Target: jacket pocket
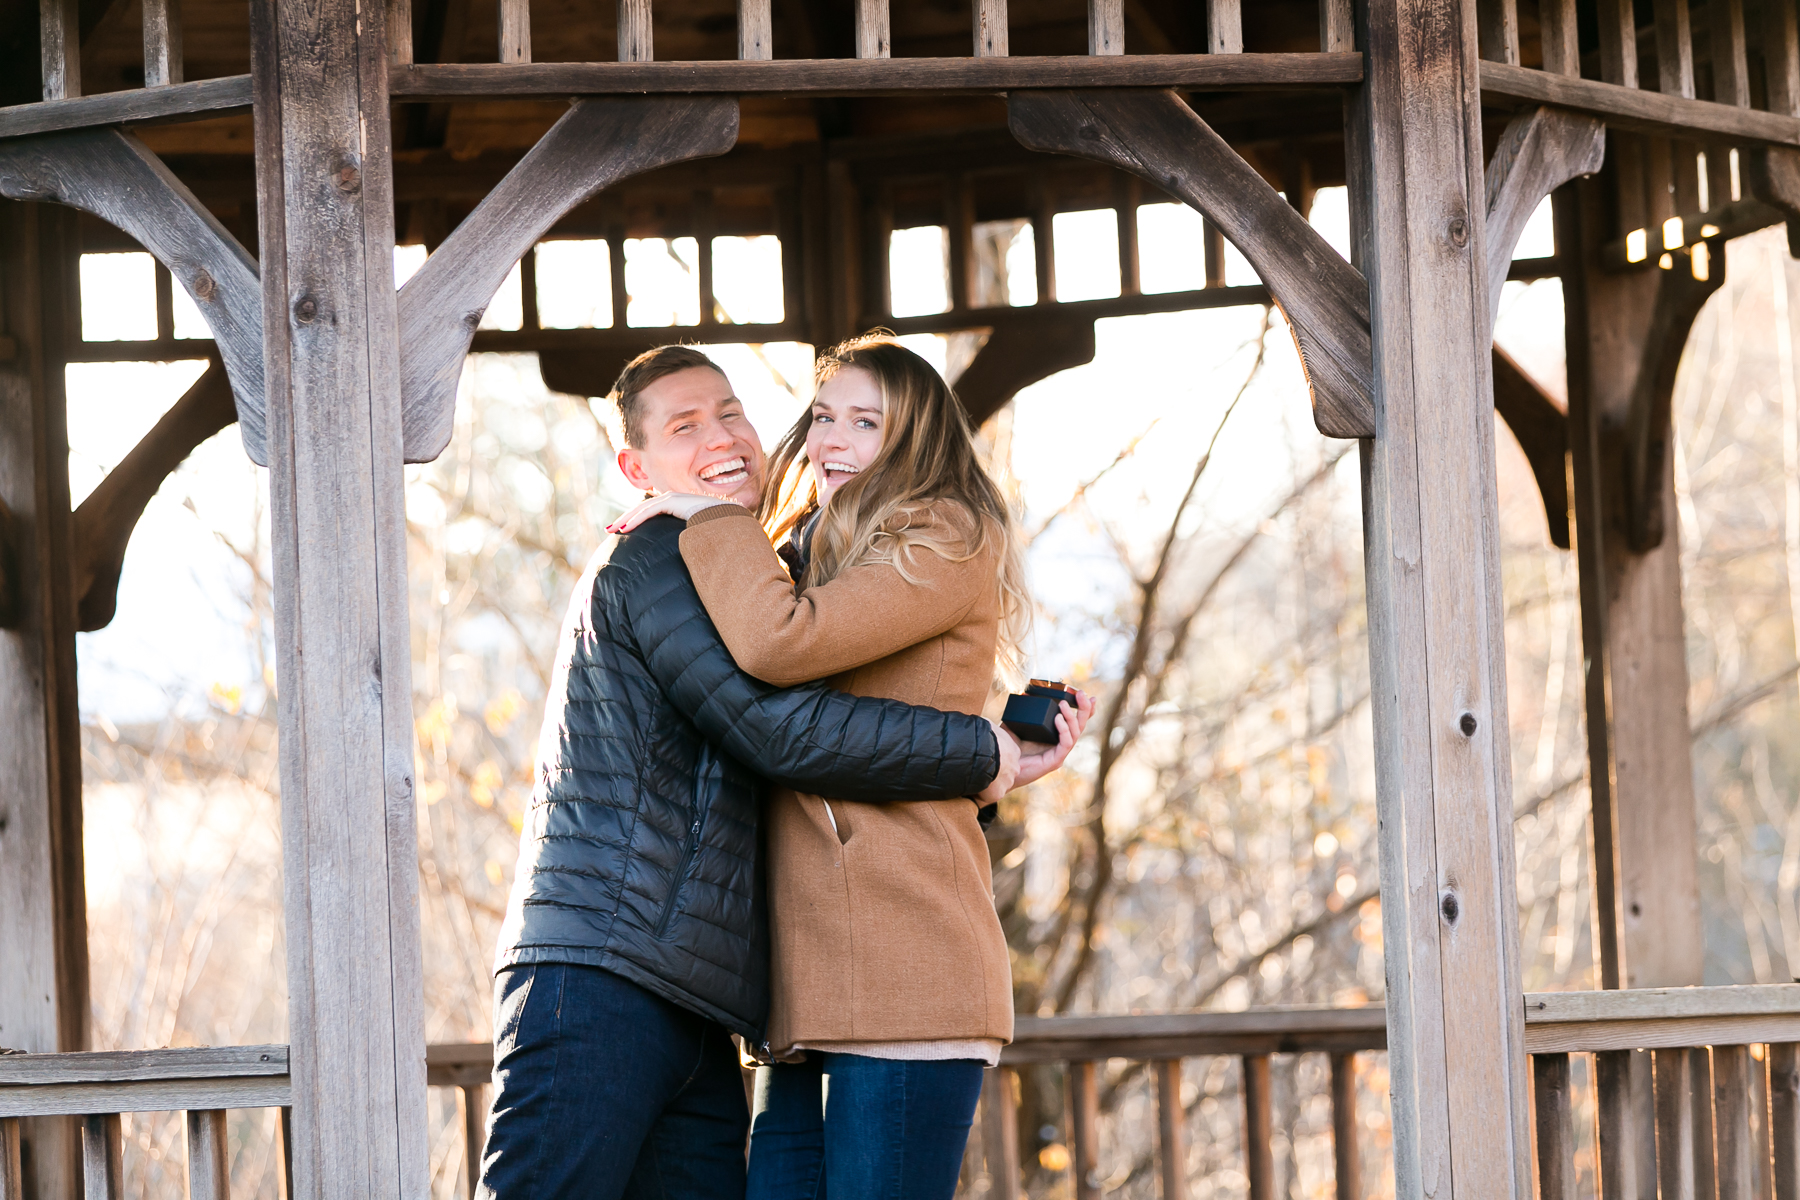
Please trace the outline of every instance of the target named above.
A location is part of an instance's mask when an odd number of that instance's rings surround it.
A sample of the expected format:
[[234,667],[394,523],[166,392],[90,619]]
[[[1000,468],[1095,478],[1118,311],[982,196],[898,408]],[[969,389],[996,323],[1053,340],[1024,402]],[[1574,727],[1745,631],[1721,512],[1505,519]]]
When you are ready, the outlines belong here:
[[696,814],[687,830],[682,853],[670,879],[668,892],[654,930],[654,937],[665,939],[680,908],[680,897],[698,851],[702,822]]

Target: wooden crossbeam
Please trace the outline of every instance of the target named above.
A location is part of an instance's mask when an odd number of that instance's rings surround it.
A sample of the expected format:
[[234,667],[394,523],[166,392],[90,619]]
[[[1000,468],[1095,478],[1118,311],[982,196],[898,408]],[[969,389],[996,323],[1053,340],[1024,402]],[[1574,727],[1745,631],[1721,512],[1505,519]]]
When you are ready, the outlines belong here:
[[249,110],[251,102],[251,83],[248,74],[161,87],[123,91],[0,108],[0,139],[90,127],[144,124],[226,115]]
[[[513,266],[560,217],[614,182],[664,165],[727,152],[737,140],[737,102],[720,96],[586,100],[574,104],[431,256],[399,292],[398,311],[406,462],[432,461],[441,452],[452,434],[455,399],[463,361],[480,316]],[[613,242],[614,269],[622,270],[621,244]],[[615,303],[615,324],[624,325],[624,307]]]
[[1764,112],[1557,74],[1486,61],[1479,67],[1483,102],[1510,101],[1536,105],[1546,104],[1600,116],[1610,128],[1679,136],[1715,135],[1733,140],[1783,145],[1800,145],[1800,121],[1776,111]]
[[1316,426],[1330,437],[1366,437],[1375,435],[1368,290],[1365,279],[1173,92],[1015,92],[1009,99],[1009,125],[1026,147],[1106,162],[1138,175],[1196,207],[1237,246],[1265,282],[1292,329],[1312,395]]

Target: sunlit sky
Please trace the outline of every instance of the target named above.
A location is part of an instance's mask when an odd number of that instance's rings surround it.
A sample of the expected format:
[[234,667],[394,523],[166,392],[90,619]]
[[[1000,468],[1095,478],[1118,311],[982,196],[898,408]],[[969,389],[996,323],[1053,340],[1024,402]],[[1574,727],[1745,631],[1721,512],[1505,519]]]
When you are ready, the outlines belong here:
[[[1233,308],[1099,320],[1095,360],[1029,387],[1015,400],[1013,462],[1031,527],[1140,438],[1130,463],[1089,494],[1090,507],[1117,523],[1129,543],[1160,528],[1253,358],[1260,308]],[[78,639],[82,717],[117,724],[154,719],[174,705],[197,707],[214,688],[256,688],[258,669],[249,652],[246,571],[226,539],[243,547],[266,518],[266,473],[249,464],[234,426],[199,448],[151,502],[131,541],[113,624]],[[1190,522],[1195,529],[1227,531],[1255,522],[1298,470],[1310,470],[1330,445],[1315,433],[1291,340],[1278,328],[1263,375],[1230,421]],[[87,363],[68,366],[71,488],[77,504],[202,372],[203,360],[163,364]],[[811,347],[785,344],[706,346],[731,379],[766,444],[772,444],[799,413],[810,392]],[[613,323],[606,242],[555,242],[539,247],[536,269],[540,324],[554,328],[604,327]],[[633,240],[625,244],[629,326],[692,326],[700,321],[693,238]],[[83,257],[83,335],[90,341],[154,339],[154,263],[140,252]],[[1100,602],[1122,582],[1110,543],[1090,521],[1061,521],[1033,548],[1033,585],[1040,599],[1055,606]],[[781,251],[776,237],[719,237],[714,242],[714,286],[720,320],[741,324],[782,320]],[[1117,232],[1113,210],[1056,214],[1054,271],[1060,300],[1119,295]],[[1496,336],[1551,392],[1564,393],[1560,285],[1508,283]],[[1204,276],[1200,218],[1184,206],[1160,203],[1139,209],[1142,288],[1148,293],[1198,288]],[[948,310],[945,230],[931,226],[894,231],[890,257],[893,312],[901,317]],[[1022,305],[1036,300],[1030,225],[978,229],[1005,246],[1003,292],[986,303]],[[1320,190],[1311,220],[1330,243],[1347,254],[1348,222],[1344,189]],[[528,361],[465,372],[464,391],[475,385],[543,392]],[[483,318],[484,328],[519,328],[523,315],[516,269]],[[1092,646],[1036,645],[1033,674],[1062,674]],[[1516,253],[1526,259],[1552,253],[1548,203],[1532,220]],[[208,336],[198,310],[177,286],[174,333],[177,338]],[[944,337],[920,335],[903,339],[943,370],[953,351]],[[635,497],[610,461],[593,464],[622,506]],[[396,283],[404,282],[424,260],[423,246],[396,250]],[[1228,246],[1226,283],[1255,283],[1254,270]]]

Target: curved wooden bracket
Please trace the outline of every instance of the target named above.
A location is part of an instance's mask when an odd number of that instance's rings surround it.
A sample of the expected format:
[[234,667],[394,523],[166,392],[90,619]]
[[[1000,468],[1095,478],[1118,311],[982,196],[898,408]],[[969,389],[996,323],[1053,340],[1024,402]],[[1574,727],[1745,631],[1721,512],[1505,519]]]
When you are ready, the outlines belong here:
[[1329,437],[1374,437],[1373,372],[1368,282],[1290,205],[1173,91],[1016,91],[1008,96],[1010,131],[1027,148],[1102,161],[1141,176],[1199,210],[1240,250],[1266,284],[1292,330],[1311,393],[1316,427]]
[[1492,349],[1493,386],[1496,410],[1512,431],[1528,461],[1544,503],[1549,536],[1553,545],[1564,550],[1570,549],[1570,498],[1568,484],[1568,423],[1566,410],[1497,344]]
[[267,466],[261,287],[255,260],[169,169],[134,137],[115,129],[90,129],[0,142],[0,194],[14,199],[57,202],[86,211],[127,232],[169,269],[188,291],[210,327],[235,393],[237,417],[247,454],[257,464]]
[[80,505],[73,514],[78,629],[86,633],[108,625],[115,613],[119,580],[129,539],[146,506],[166,478],[201,443],[237,419],[226,373],[214,362]]
[[660,166],[726,153],[737,143],[738,101],[727,96],[584,99],[576,102],[462,222],[398,293],[405,461],[422,462],[437,458],[449,441],[462,365],[482,314],[516,262],[565,213],[613,183]]
[[1751,195],[1779,211],[1786,218],[1790,256],[1800,257],[1800,150],[1781,147],[1765,147],[1742,151],[1741,175],[1746,189]]
[[1605,125],[1600,119],[1547,106],[1515,118],[1506,128],[1486,168],[1486,243],[1490,294],[1489,325],[1491,331],[1518,239],[1543,198],[1570,180],[1599,171],[1605,156]]
[[1072,319],[1051,319],[1039,324],[995,328],[953,386],[973,426],[978,426],[1010,402],[1020,390],[1055,373],[1092,362],[1096,347],[1093,319],[1076,317]]

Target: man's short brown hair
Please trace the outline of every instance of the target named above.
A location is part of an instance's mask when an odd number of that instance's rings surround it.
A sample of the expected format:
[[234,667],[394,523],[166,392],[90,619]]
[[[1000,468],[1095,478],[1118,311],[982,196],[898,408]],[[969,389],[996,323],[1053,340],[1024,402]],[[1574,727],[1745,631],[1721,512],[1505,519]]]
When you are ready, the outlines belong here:
[[685,345],[671,344],[653,348],[632,359],[621,372],[609,397],[617,407],[626,445],[641,450],[644,441],[639,406],[639,398],[643,390],[660,378],[692,368],[704,367],[719,373],[723,379],[725,374],[713,361],[697,348]]

